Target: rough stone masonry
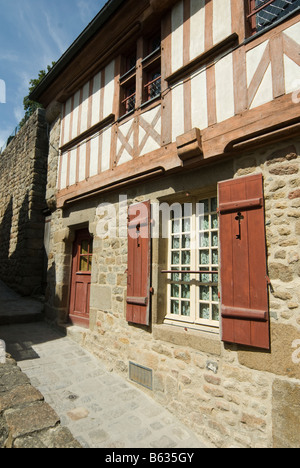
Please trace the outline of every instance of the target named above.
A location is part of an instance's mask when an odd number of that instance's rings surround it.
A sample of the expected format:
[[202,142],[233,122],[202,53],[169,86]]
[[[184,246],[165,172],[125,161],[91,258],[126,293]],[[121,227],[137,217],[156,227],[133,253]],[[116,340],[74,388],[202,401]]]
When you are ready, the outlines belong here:
[[0,156],[0,242],[1,246],[0,255],[0,278],[8,285],[22,294],[27,295],[34,293],[41,293],[44,271],[44,232],[45,218],[42,211],[46,207],[45,196],[47,173],[48,147],[48,132],[44,110],[38,109],[29,119]]
[[61,426],[59,418],[55,412],[45,401],[41,393],[30,384],[30,380],[20,369],[11,357],[7,355],[6,364],[0,364],[0,448],[81,448],[81,446],[73,437],[69,430]]

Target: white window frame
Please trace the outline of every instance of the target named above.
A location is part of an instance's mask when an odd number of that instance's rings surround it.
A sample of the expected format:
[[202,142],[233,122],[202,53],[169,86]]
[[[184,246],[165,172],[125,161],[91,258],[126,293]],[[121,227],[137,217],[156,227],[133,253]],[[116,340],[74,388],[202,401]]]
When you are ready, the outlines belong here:
[[[190,271],[201,271],[208,269],[208,271],[219,271],[219,259],[217,264],[212,263],[212,252],[218,252],[218,260],[219,258],[219,227],[213,229],[211,223],[218,216],[217,211],[210,211],[204,216],[209,216],[209,229],[200,230],[200,218],[203,216],[204,208],[200,201],[209,200],[209,208],[211,208],[211,201],[217,199],[217,195],[214,193],[207,196],[192,197],[187,201],[177,203],[183,205],[188,204],[192,207],[190,219],[191,223],[189,232],[183,230],[183,220],[187,218],[185,215],[188,211],[183,209],[183,214],[180,218],[180,231],[174,233],[172,227],[174,219],[171,215],[168,224],[168,271],[175,269],[184,270],[188,267]],[[182,281],[185,278],[180,274],[181,281],[173,280],[173,274],[168,273],[167,298],[167,313],[165,318],[165,322],[170,324],[188,328],[208,331],[214,333],[219,333],[220,325],[220,309],[218,275],[208,275],[212,279],[207,283],[201,283],[203,276],[197,273],[190,273],[190,281]],[[176,315],[171,311],[172,301],[179,301],[179,309],[182,303],[189,302],[190,306],[190,316]],[[209,304],[210,315],[209,319],[199,317],[200,303]],[[209,300],[200,300],[200,285],[209,286]],[[200,265],[200,251],[209,251],[209,263]],[[204,246],[200,246],[200,233],[204,233],[208,234],[209,243],[208,247]],[[181,252],[190,251],[190,263],[186,265],[180,262],[183,258]],[[182,244],[183,235],[190,233],[190,249],[185,248]],[[181,297],[182,293],[181,287],[190,284],[190,298]],[[219,320],[213,320],[212,314],[213,306],[218,306]],[[180,255],[179,264],[172,263],[173,252],[179,252]],[[172,296],[172,285],[179,285],[179,297]],[[217,232],[218,237],[217,240],[217,246],[212,246],[211,237]],[[173,248],[172,238],[179,238],[179,248]],[[213,295],[213,287],[214,289],[214,298]]]

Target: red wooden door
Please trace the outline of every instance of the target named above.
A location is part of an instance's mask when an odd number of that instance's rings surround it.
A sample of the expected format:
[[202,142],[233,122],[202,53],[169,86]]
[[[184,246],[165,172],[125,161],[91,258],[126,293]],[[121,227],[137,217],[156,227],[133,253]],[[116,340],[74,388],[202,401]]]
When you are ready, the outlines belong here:
[[90,288],[91,282],[91,273],[93,249],[93,240],[87,229],[85,229],[77,232],[73,247],[72,268],[69,315],[70,321],[74,324],[88,327],[89,325]]

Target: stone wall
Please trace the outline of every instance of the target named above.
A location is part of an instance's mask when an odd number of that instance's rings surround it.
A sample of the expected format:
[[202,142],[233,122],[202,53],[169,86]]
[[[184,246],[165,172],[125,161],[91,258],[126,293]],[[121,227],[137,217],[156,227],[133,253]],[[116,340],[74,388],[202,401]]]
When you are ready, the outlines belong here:
[[75,335],[76,328],[71,330],[82,345],[101,359],[112,370],[128,376],[129,360],[153,370],[153,390],[144,390],[173,412],[211,445],[219,447],[300,447],[300,422],[299,399],[300,369],[299,349],[300,327],[300,262],[299,258],[300,228],[300,141],[296,140],[262,148],[240,155],[236,158],[183,175],[169,177],[127,190],[128,204],[150,199],[155,201],[183,194],[186,190],[203,192],[217,187],[217,182],[254,173],[263,173],[265,194],[268,262],[270,281],[271,353],[222,343],[219,336],[164,324],[166,288],[160,271],[165,265],[165,245],[163,240],[153,239],[152,282],[154,293],[152,300],[152,326],[145,327],[128,324],[125,317],[127,280],[127,238],[97,238],[97,207],[102,201],[114,204],[118,214],[118,194],[109,194],[56,211],[52,214],[50,274],[47,314],[50,320],[67,321],[72,247],[75,230],[86,225],[94,236],[94,253],[92,273],[90,328]]
[[20,369],[11,357],[7,355],[6,364],[0,364],[0,448],[82,448],[80,444],[76,441],[68,429],[61,426],[59,418],[54,410],[46,403],[42,394],[30,384],[30,380]]
[[27,295],[34,293],[41,293],[43,288],[43,278],[45,257],[43,240],[44,234],[44,216],[42,211],[46,208],[45,193],[47,174],[48,144],[48,132],[44,110],[38,110],[26,123],[0,156],[0,242],[1,246],[0,255],[0,278],[8,285],[22,294]]

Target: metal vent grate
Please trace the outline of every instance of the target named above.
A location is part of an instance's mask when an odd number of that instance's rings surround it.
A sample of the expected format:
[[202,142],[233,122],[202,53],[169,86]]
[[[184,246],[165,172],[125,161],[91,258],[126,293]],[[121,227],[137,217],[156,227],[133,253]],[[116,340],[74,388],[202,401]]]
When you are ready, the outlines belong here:
[[152,369],[147,368],[143,366],[141,366],[132,362],[129,362],[129,376],[130,380],[138,384],[151,390],[153,389],[152,382]]

